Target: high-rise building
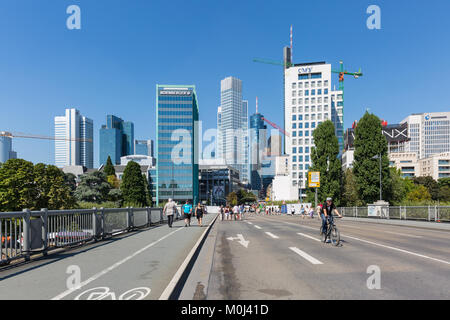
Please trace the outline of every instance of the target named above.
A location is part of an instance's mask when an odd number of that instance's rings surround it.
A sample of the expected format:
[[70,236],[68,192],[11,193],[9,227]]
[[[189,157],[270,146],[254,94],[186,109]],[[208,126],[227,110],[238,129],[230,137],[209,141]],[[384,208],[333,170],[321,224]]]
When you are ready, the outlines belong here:
[[12,140],[11,133],[7,132],[0,132],[0,163],[4,163],[10,159],[16,159],[17,157],[17,153],[12,150]]
[[106,125],[102,125],[100,132],[100,144],[99,161],[100,165],[105,165],[109,155],[114,165],[119,165],[121,157],[134,154],[134,124],[131,122],[127,122],[116,116],[112,115],[107,115],[106,121]]
[[135,140],[135,154],[138,155],[144,155],[152,157],[154,157],[154,141],[152,140]]
[[256,190],[261,191],[263,187],[262,182],[261,171],[262,167],[262,163],[264,159],[264,153],[266,149],[266,136],[267,126],[266,126],[262,115],[256,109],[256,113],[250,117],[250,157],[251,179],[251,184],[252,190]]
[[218,158],[223,158],[231,166],[239,171],[241,181],[250,182],[249,154],[248,147],[249,140],[248,133],[248,102],[242,100],[242,80],[232,77],[227,77],[221,81],[221,104],[218,110],[218,154]]
[[281,156],[282,154],[282,138],[280,134],[271,134],[271,135],[268,140],[268,155],[271,156]]
[[310,153],[314,143],[312,133],[317,126],[324,121],[331,120],[334,124],[341,152],[344,144],[343,137],[343,91],[336,91],[331,89],[331,65],[324,62],[315,62],[313,63],[292,64],[286,66],[284,79],[285,87],[285,127],[286,131],[290,132],[290,136],[285,136],[285,152],[290,156],[292,184],[300,189],[305,189],[307,177],[307,173],[311,164]]
[[157,120],[156,133],[156,154],[157,158],[156,169],[156,203],[167,201],[170,197],[178,202],[189,200],[195,204],[199,201],[198,142],[198,127],[199,111],[195,86],[189,85],[156,85],[157,106],[156,115]]
[[426,158],[436,154],[444,153],[450,151],[450,112],[436,112],[434,113],[429,113],[413,114],[404,119],[401,123],[407,123],[410,141],[406,142],[406,152],[414,152],[418,154],[419,159]]
[[93,168],[93,120],[81,115],[77,109],[72,108],[65,110],[65,116],[57,116],[54,118],[55,128],[55,137],[57,138],[55,141],[55,165],[60,167],[80,165],[89,168]]

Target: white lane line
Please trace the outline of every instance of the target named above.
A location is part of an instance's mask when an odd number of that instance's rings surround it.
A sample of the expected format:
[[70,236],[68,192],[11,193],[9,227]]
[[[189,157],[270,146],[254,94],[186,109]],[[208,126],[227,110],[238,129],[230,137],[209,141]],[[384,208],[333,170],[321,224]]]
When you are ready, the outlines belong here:
[[157,240],[142,248],[137,251],[131,255],[119,261],[84,281],[80,283],[77,287],[69,289],[51,299],[54,300],[60,300],[68,295],[92,282],[123,264],[141,253],[160,242],[177,232],[184,229],[180,228],[174,231],[173,231]]
[[413,252],[402,249],[395,247],[385,245],[370,241],[350,236],[341,234],[341,236],[363,242],[377,246],[378,246],[382,247],[401,252],[412,255],[439,262],[450,265],[450,262],[431,257]]
[[311,256],[305,252],[295,247],[290,247],[289,249],[300,255],[302,257],[307,260],[311,263],[315,265],[319,264],[323,264],[322,262]]
[[253,226],[258,229],[262,229],[260,226],[256,225]]
[[279,237],[269,232],[265,232],[266,234],[275,239],[279,239]]
[[311,236],[301,233],[297,233],[297,234],[302,236],[316,241],[321,242],[321,240]]
[[250,222],[246,222],[251,225],[254,223]]

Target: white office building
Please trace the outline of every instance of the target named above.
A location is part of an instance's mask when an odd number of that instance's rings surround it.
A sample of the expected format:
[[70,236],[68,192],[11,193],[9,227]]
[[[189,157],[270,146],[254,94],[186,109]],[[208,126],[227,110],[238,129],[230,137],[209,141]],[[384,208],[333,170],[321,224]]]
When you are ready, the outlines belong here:
[[72,108],[65,110],[65,116],[57,116],[54,118],[55,128],[55,165],[61,168],[67,166],[75,166],[80,165],[89,168],[93,168],[94,157],[93,156],[93,120],[81,115],[77,109]]
[[225,160],[227,164],[238,170],[240,174],[240,180],[243,182],[250,182],[249,154],[248,119],[248,102],[242,100],[242,80],[232,77],[227,77],[221,81],[221,104],[218,108],[217,119],[218,139],[217,148],[217,157]]
[[429,157],[435,154],[450,152],[450,112],[437,112],[433,113],[412,114],[405,119],[400,123],[408,123],[408,133],[410,141],[406,142],[405,152],[414,152],[418,154],[418,158],[421,159]]
[[332,90],[332,84],[331,80],[332,74],[331,64],[327,64],[324,62],[315,62],[317,63],[296,64],[285,69],[285,129],[290,135],[285,137],[285,153],[289,155],[292,168],[291,172],[292,178],[292,184],[300,189],[305,189],[307,179],[307,175],[311,162],[310,153],[314,143],[312,135],[315,128],[321,123],[326,120],[331,120],[335,126],[341,152],[343,149],[343,91]]

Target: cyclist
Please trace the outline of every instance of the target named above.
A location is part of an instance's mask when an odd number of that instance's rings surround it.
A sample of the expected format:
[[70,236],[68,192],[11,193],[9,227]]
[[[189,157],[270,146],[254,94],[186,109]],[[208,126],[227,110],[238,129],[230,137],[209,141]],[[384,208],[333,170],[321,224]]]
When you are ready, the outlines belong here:
[[333,220],[333,213],[335,213],[341,218],[343,217],[342,216],[338,211],[331,197],[328,197],[323,205],[321,216],[322,220],[322,233],[325,233],[327,229],[327,222],[332,224]]

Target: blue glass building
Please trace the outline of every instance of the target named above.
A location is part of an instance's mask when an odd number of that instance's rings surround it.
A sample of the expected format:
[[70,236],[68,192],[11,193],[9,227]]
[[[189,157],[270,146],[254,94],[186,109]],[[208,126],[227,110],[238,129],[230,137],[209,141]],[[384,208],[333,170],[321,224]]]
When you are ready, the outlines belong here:
[[171,198],[179,203],[188,200],[195,205],[199,202],[198,156],[198,139],[196,138],[199,115],[197,98],[195,86],[189,85],[188,86],[182,85],[177,86],[169,85],[156,85],[156,117],[157,121],[156,134],[156,156],[157,160],[156,173],[156,203],[164,202]]
[[100,130],[100,146],[99,161],[101,165],[106,163],[108,156],[110,156],[113,164],[120,164],[120,157],[134,154],[134,124],[131,122],[125,122],[120,118],[113,115],[107,115],[106,125],[103,125]]
[[251,184],[252,190],[262,190],[263,184],[262,186],[261,171],[261,165],[264,151],[266,147],[266,133],[267,127],[265,123],[261,114],[257,112],[250,117],[250,157],[251,179]]

